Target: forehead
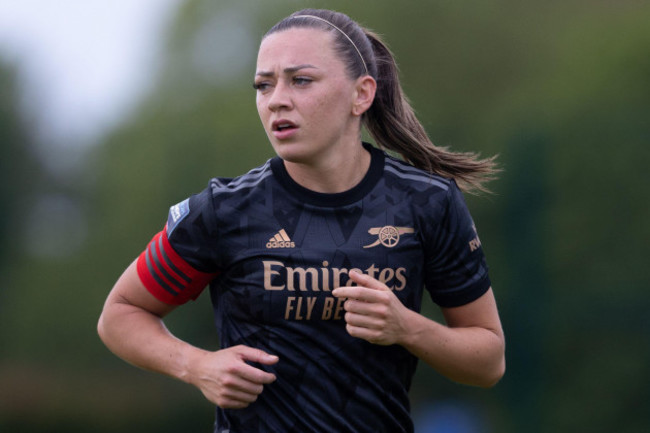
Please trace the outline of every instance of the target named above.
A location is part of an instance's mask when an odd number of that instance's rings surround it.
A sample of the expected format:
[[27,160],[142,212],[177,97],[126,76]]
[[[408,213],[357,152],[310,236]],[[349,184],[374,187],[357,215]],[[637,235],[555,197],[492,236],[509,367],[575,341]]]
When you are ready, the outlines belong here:
[[324,67],[338,60],[333,48],[333,38],[330,32],[311,28],[293,28],[268,35],[261,43],[257,60],[258,70],[266,70],[300,64],[311,64]]

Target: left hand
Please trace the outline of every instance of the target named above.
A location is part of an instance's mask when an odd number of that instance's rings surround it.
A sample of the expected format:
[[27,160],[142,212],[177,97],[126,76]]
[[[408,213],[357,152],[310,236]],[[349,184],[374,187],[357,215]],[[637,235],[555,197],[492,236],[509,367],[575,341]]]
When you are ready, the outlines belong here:
[[375,344],[383,345],[400,344],[407,332],[408,315],[414,313],[406,307],[386,285],[368,275],[352,271],[349,275],[351,280],[355,282],[358,286],[340,287],[333,290],[332,295],[338,298],[347,298],[344,305],[345,311],[346,330],[352,336],[363,339]]

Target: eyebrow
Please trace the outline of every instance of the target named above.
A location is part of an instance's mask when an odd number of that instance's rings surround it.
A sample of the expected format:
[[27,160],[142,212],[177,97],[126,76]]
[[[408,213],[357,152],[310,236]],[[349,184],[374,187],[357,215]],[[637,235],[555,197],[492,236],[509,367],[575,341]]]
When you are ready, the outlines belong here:
[[[310,64],[302,64],[297,66],[289,67],[286,68],[282,71],[286,74],[291,74],[303,69],[319,69],[315,66]],[[258,71],[255,76],[261,76],[266,77],[275,75],[274,74],[274,72],[268,71]]]

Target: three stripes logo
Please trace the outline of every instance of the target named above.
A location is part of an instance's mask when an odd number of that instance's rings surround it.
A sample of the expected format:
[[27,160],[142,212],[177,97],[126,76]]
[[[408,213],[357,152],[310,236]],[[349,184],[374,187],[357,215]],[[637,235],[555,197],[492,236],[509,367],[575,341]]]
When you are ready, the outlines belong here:
[[295,244],[289,237],[285,230],[281,229],[279,232],[266,243],[266,249],[287,248],[295,248]]

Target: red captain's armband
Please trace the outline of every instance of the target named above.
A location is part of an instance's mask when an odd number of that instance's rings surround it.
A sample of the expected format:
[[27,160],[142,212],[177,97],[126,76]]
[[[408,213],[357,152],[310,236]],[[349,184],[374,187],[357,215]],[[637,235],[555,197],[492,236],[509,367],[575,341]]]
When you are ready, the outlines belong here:
[[206,286],[219,273],[207,273],[196,270],[175,252],[168,240],[166,228],[155,235],[144,251],[139,256],[137,262],[137,271],[140,279],[149,292],[159,300],[167,304],[180,305],[191,299],[195,300]]

